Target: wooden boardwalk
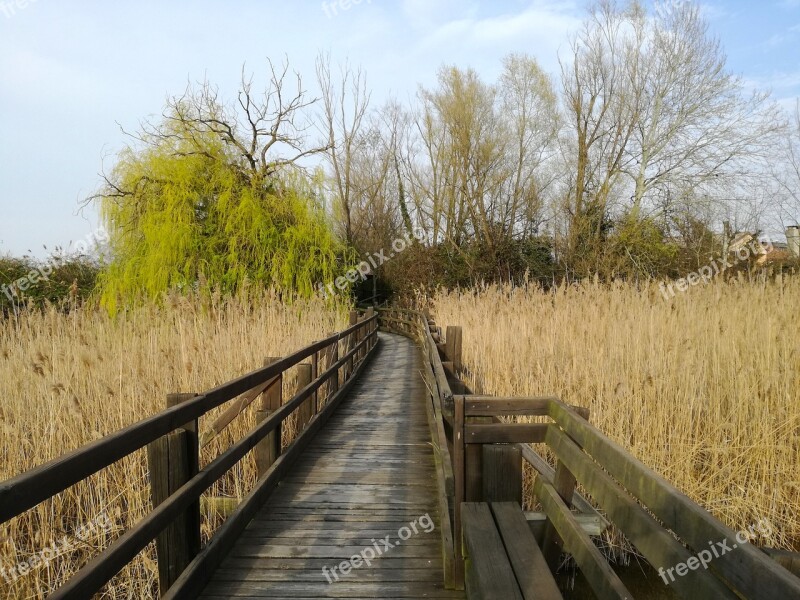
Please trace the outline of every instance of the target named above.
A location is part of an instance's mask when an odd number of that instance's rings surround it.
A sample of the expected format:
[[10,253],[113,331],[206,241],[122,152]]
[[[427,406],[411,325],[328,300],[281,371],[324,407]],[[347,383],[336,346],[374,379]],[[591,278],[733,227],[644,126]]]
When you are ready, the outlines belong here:
[[[213,600],[228,598],[465,598],[464,593],[443,589],[442,547],[437,509],[436,475],[424,402],[418,350],[410,339],[381,333],[381,347],[371,366],[321,432],[313,439],[282,484],[251,523],[209,583],[202,598]],[[356,555],[364,556],[347,575],[342,575],[341,563]],[[365,565],[373,551],[381,556]]]

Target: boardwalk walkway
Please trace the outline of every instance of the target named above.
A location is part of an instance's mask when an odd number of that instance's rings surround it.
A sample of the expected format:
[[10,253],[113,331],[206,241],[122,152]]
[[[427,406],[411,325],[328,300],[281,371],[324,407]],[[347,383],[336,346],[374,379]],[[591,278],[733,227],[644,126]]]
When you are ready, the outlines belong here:
[[[436,477],[422,390],[419,353],[412,342],[399,336],[381,334],[382,346],[373,363],[325,427],[311,443],[277,491],[253,521],[207,587],[202,598],[217,600],[224,598],[387,598],[464,598],[464,593],[445,590],[442,583],[442,551],[436,500]],[[341,563],[356,555],[364,556],[347,575],[342,574]],[[372,553],[384,555],[364,564]]]

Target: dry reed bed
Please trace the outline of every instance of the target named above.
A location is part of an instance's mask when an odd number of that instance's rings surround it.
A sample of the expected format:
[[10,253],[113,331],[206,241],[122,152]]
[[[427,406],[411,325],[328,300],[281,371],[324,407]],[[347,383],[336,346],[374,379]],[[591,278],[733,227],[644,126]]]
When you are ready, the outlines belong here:
[[655,285],[639,289],[629,285],[578,285],[547,292],[538,289],[485,287],[479,291],[440,293],[431,298],[439,325],[463,325],[464,362],[471,373],[466,377],[476,391],[498,395],[557,395],[569,403],[590,407],[592,423],[730,526],[739,530],[768,517],[776,531],[767,545],[795,549],[800,541],[800,336],[797,329],[800,312],[800,278],[769,283],[719,282],[695,288],[666,301]]
[[[282,356],[344,327],[347,315],[344,307],[327,308],[320,303],[297,301],[288,306],[272,293],[230,300],[201,302],[172,297],[163,309],[143,309],[114,320],[86,308],[66,316],[55,311],[28,315],[18,321],[0,321],[0,433],[2,440],[1,481],[164,409],[165,395],[174,391],[203,391],[262,365],[266,356]],[[140,451],[3,526],[0,532],[0,568],[10,569],[66,535],[70,543],[69,551],[57,559],[37,567],[23,577],[0,577],[0,598],[41,598],[150,510],[145,452]],[[102,596],[106,598],[155,598],[156,566],[153,544],[114,579]],[[255,464],[251,453],[235,472],[211,490],[211,494],[240,497],[250,490],[255,480]],[[252,407],[204,450],[201,461],[206,464],[255,423]],[[108,532],[98,528],[83,542],[74,535],[77,528],[98,518],[105,510],[114,524]],[[222,521],[218,514],[204,518],[204,537]],[[292,375],[284,380],[284,397],[295,389]],[[214,414],[200,421],[208,427]]]

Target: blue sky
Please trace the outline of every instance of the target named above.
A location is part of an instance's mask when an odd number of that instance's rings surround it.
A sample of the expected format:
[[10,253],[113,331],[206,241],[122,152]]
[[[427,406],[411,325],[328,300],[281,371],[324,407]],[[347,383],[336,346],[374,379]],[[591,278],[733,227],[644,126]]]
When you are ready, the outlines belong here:
[[[243,63],[257,75],[264,73],[266,56],[278,61],[286,56],[313,91],[314,61],[319,51],[329,51],[335,62],[347,60],[366,69],[375,105],[392,96],[405,100],[415,94],[419,84],[432,85],[439,65],[449,63],[473,67],[490,80],[498,74],[502,57],[512,51],[533,54],[550,73],[558,74],[558,53],[566,54],[570,34],[580,26],[587,3],[561,0],[474,2],[459,0],[342,0],[282,2],[183,0],[134,2],[29,0],[0,0],[0,253],[45,255],[44,244],[49,248],[88,238],[98,225],[94,210],[78,213],[78,202],[96,189],[103,160],[108,167],[124,142],[117,123],[133,131],[140,119],[159,113],[167,95],[182,92],[188,80],[208,79],[219,85],[225,97],[233,96]],[[775,98],[789,108],[800,95],[800,0],[743,1],[703,3],[713,34],[719,36],[727,53],[731,70],[741,75],[750,86],[771,89]]]

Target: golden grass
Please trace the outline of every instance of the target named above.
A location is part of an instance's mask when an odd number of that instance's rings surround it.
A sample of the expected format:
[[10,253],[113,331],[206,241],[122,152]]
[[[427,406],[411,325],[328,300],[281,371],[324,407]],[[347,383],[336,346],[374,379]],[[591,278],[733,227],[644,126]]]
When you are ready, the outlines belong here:
[[767,545],[786,548],[797,547],[800,533],[800,278],[771,283],[721,282],[693,288],[666,301],[655,285],[639,290],[629,285],[575,285],[548,292],[537,289],[489,287],[477,291],[440,293],[431,298],[438,325],[463,325],[463,349],[468,381],[476,392],[498,395],[557,395],[567,402],[591,408],[591,422],[726,523],[737,530],[769,518],[776,532]]
[[[343,306],[332,310],[315,301],[283,304],[276,295],[268,293],[256,297],[200,302],[174,297],[161,309],[143,309],[114,320],[86,308],[67,315],[52,311],[27,315],[17,321],[0,319],[0,427],[2,436],[0,481],[13,476],[164,409],[167,393],[182,391],[200,392],[261,366],[266,356],[282,356],[345,326],[348,317]],[[140,451],[4,525],[0,533],[0,568],[6,568],[6,577],[0,577],[1,598],[41,598],[150,510],[145,452]],[[156,556],[152,545],[111,582],[103,598],[156,598]],[[252,454],[210,492],[214,495],[240,497],[252,488],[256,471]],[[71,551],[19,578],[9,575],[11,568],[67,535]],[[253,407],[203,450],[201,463],[207,463],[254,425]],[[84,542],[75,538],[76,527],[90,523],[106,511],[114,523],[109,531],[95,530]],[[210,514],[204,520],[204,537],[221,522],[219,515]],[[295,389],[292,374],[284,380],[284,398]],[[201,421],[201,430],[209,426],[216,412]]]

